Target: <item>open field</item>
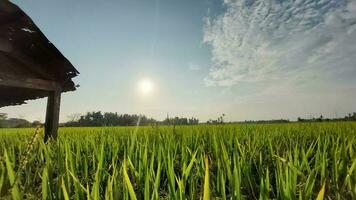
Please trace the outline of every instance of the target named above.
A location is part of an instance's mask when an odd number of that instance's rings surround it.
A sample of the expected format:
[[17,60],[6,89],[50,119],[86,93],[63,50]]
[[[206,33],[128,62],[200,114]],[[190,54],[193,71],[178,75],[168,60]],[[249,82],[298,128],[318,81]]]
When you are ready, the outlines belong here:
[[307,123],[256,125],[204,125],[175,127],[171,126],[146,127],[80,128],[60,128],[58,141],[45,145],[42,141],[42,133],[33,140],[34,129],[0,129],[0,199],[111,199],[204,199],[244,199],[318,199],[324,194],[324,199],[356,199],[356,123],[341,122],[339,123]]

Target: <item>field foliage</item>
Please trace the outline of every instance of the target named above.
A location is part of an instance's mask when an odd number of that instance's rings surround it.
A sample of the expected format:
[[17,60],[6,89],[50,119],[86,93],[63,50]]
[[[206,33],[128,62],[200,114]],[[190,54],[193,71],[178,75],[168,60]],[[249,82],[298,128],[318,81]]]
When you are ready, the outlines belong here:
[[336,123],[305,123],[257,125],[252,124],[224,125],[170,126],[83,128],[60,128],[58,140],[44,145],[42,132],[34,137],[34,129],[0,129],[0,199],[143,199],[289,199],[356,199],[356,123],[348,122]]

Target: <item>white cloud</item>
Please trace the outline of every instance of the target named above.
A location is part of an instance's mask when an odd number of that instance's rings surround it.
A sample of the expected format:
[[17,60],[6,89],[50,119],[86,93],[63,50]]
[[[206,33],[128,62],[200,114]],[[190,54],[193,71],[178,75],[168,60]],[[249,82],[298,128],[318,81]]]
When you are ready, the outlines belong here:
[[242,83],[259,84],[266,88],[279,86],[292,87],[309,87],[311,82],[334,84],[355,84],[355,78],[351,75],[356,75],[356,0],[299,0],[295,1],[289,0],[284,1],[276,0],[225,0],[226,12],[215,18],[206,20],[204,32],[204,42],[211,45],[213,65],[206,80],[206,85],[229,86],[237,86]]

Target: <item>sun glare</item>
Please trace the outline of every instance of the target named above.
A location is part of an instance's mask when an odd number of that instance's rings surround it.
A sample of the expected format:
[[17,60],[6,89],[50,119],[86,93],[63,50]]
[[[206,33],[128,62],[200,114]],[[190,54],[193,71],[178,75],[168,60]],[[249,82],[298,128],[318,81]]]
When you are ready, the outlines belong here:
[[147,94],[152,93],[152,92],[154,89],[154,85],[152,81],[148,79],[144,79],[140,81],[139,84],[139,89],[142,94]]

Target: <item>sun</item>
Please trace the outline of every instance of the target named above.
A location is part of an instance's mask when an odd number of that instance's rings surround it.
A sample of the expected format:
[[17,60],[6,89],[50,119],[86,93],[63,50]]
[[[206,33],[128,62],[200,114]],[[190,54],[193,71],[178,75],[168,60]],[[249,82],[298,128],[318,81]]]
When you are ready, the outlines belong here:
[[152,93],[154,89],[154,83],[149,79],[142,79],[139,83],[139,89],[140,93],[144,94],[144,95]]

